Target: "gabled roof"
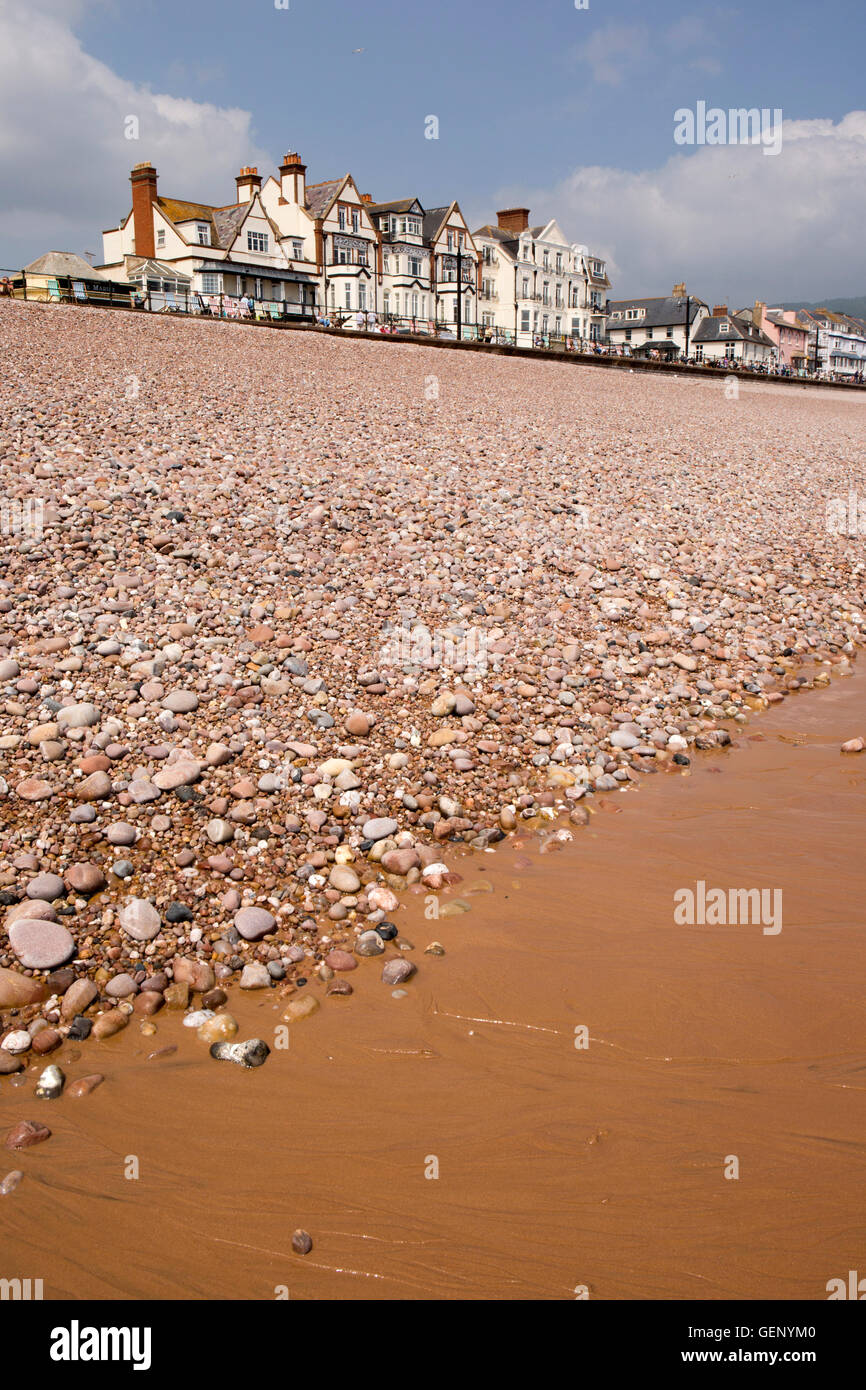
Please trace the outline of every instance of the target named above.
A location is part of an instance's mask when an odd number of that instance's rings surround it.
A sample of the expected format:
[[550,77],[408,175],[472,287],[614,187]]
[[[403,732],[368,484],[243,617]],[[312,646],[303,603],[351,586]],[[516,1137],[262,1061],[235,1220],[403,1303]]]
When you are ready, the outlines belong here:
[[423,219],[423,233],[424,239],[431,242],[435,240],[447,219],[454,204],[443,207],[427,209]]
[[495,240],[508,249],[514,248],[511,254],[516,254],[518,246],[518,239],[513,232],[492,224],[486,224],[473,232],[473,237],[484,237]]
[[[244,203],[215,206],[158,197],[157,204],[161,212],[174,224],[190,221],[207,223],[210,229],[210,245],[216,249],[230,250],[256,200],[261,196],[257,193]],[[259,203],[276,239],[280,239],[282,235],[265,210],[264,205]],[[198,242],[189,243],[198,246]]]
[[340,178],[316,184],[306,184],[306,210],[317,218],[324,217],[350,177],[346,174]]
[[23,268],[24,272],[36,275],[43,275],[55,278],[72,278],[86,280],[107,281],[110,277],[97,270],[75,253],[51,251],[38,258]]
[[[609,328],[615,331],[621,327],[635,327],[640,328],[685,325],[685,300],[668,296],[650,298],[615,301],[611,301],[609,307]],[[614,311],[621,310],[644,308],[645,314],[638,320],[613,319]],[[690,324],[694,321],[700,310],[707,308],[706,304],[695,296],[691,296],[689,318]]]
[[425,241],[432,244],[441,233],[451,214],[456,211],[463,221],[466,234],[471,238],[472,236],[458,203],[455,199],[451,204],[442,207],[429,209],[425,212],[423,223],[423,237]]
[[415,211],[422,215],[424,211],[422,205],[416,197],[388,202],[365,204],[368,212],[404,214]]
[[211,222],[215,210],[214,206],[193,202],[157,196],[156,202],[160,210],[174,223],[195,220]]
[[251,208],[253,199],[246,203],[213,210],[213,222],[217,238],[217,245],[228,250],[236,238],[246,216]]
[[791,329],[800,332],[806,332],[806,328],[803,324],[784,318],[784,311],[776,310],[768,310],[765,317],[776,326]]
[[768,335],[751,322],[750,310],[748,316],[744,313],[708,316],[701,321],[694,335],[693,342],[716,342],[737,339],[754,342],[770,347],[776,346]]

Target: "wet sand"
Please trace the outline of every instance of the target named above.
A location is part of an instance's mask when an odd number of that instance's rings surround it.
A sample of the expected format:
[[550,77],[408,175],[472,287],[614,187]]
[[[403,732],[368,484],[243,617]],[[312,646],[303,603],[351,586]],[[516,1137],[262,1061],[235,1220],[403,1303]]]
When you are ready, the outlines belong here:
[[[786,702],[734,732],[734,749],[695,755],[690,770],[644,778],[639,790],[593,798],[592,822],[564,846],[542,852],[546,834],[455,859],[465,881],[439,895],[440,904],[462,898],[471,911],[429,922],[419,894],[394,916],[421,966],[402,998],[393,998],[373,960],[353,972],[354,997],[328,999],[317,1016],[291,1027],[290,1046],[252,1073],[215,1062],[177,1015],[158,1014],[155,1038],[130,1030],[101,1045],[64,1046],[52,1058],[73,1078],[101,1069],[107,1082],[86,1099],[34,1100],[34,1070],[0,1082],[0,1127],[36,1118],[54,1130],[49,1142],[3,1158],[0,1175],[20,1167],[26,1178],[0,1205],[1,1274],[44,1279],[46,1298],[271,1299],[282,1285],[293,1299],[571,1299],[585,1285],[592,1299],[825,1299],[827,1281],[863,1264],[862,1170],[866,1137],[862,813],[866,758],[839,754],[840,742],[866,730],[866,676],[862,673]],[[673,921],[673,893],[702,879],[708,886],[783,889],[783,929],[769,936],[758,925],[678,927]],[[282,1013],[274,996],[235,994],[229,1002],[245,1036],[273,1037]],[[314,1236],[311,1255],[291,1254],[291,1233],[301,1226]],[[422,954],[433,939],[447,948],[442,959]],[[739,1180],[723,1176],[731,1155],[739,1158]],[[177,1052],[148,1062],[147,1055],[174,1042]],[[138,1157],[140,1177],[124,1178],[130,1155]],[[579,1025],[590,1031],[586,1050],[574,1047]],[[438,1158],[439,1179],[424,1176]]]

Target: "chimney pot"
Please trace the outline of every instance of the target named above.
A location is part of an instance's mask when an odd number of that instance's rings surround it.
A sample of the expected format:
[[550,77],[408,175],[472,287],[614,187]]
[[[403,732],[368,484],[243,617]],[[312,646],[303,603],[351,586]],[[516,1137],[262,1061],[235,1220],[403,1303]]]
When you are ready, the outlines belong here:
[[242,166],[239,173],[236,177],[237,196],[236,200],[238,204],[249,201],[255,193],[261,191],[262,179],[258,174],[256,166]]
[[288,152],[279,170],[280,178],[280,200],[282,204],[293,203],[303,207],[306,202],[306,167],[297,152]]

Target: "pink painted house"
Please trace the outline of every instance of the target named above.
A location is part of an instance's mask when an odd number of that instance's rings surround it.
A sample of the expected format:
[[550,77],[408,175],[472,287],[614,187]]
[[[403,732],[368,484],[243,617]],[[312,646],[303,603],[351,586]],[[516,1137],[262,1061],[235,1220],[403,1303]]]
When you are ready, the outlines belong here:
[[771,339],[775,347],[776,364],[797,371],[807,366],[808,349],[807,344],[808,332],[798,320],[796,310],[770,309],[762,301],[756,301],[752,310],[742,310],[742,314],[751,314],[753,323]]

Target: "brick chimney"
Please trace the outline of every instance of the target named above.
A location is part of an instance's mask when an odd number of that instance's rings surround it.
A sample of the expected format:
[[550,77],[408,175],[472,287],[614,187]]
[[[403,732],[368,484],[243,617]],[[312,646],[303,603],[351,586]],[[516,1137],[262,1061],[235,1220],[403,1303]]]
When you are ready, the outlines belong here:
[[361,202],[365,204],[372,204],[373,200],[372,195],[371,196],[369,193],[361,195]]
[[261,191],[262,179],[258,174],[256,166],[244,166],[236,177],[237,193],[236,203],[240,204],[250,201],[254,194]]
[[752,320],[753,324],[756,328],[761,329],[766,311],[766,304],[756,299],[752,312]]
[[513,208],[497,211],[497,224],[500,228],[518,235],[528,228],[530,211],[528,208]]
[[712,317],[728,317],[728,305],[714,305],[712,313]]
[[685,282],[681,282],[674,285],[671,296],[674,299],[686,297],[686,286]]
[[155,254],[155,245],[153,211],[153,204],[157,198],[157,171],[148,161],[136,165],[131,172],[133,229],[134,251],[137,256],[152,258]]
[[295,152],[288,152],[279,170],[281,192],[280,203],[285,204],[291,203],[304,207],[306,202],[306,165],[302,163],[299,154]]

